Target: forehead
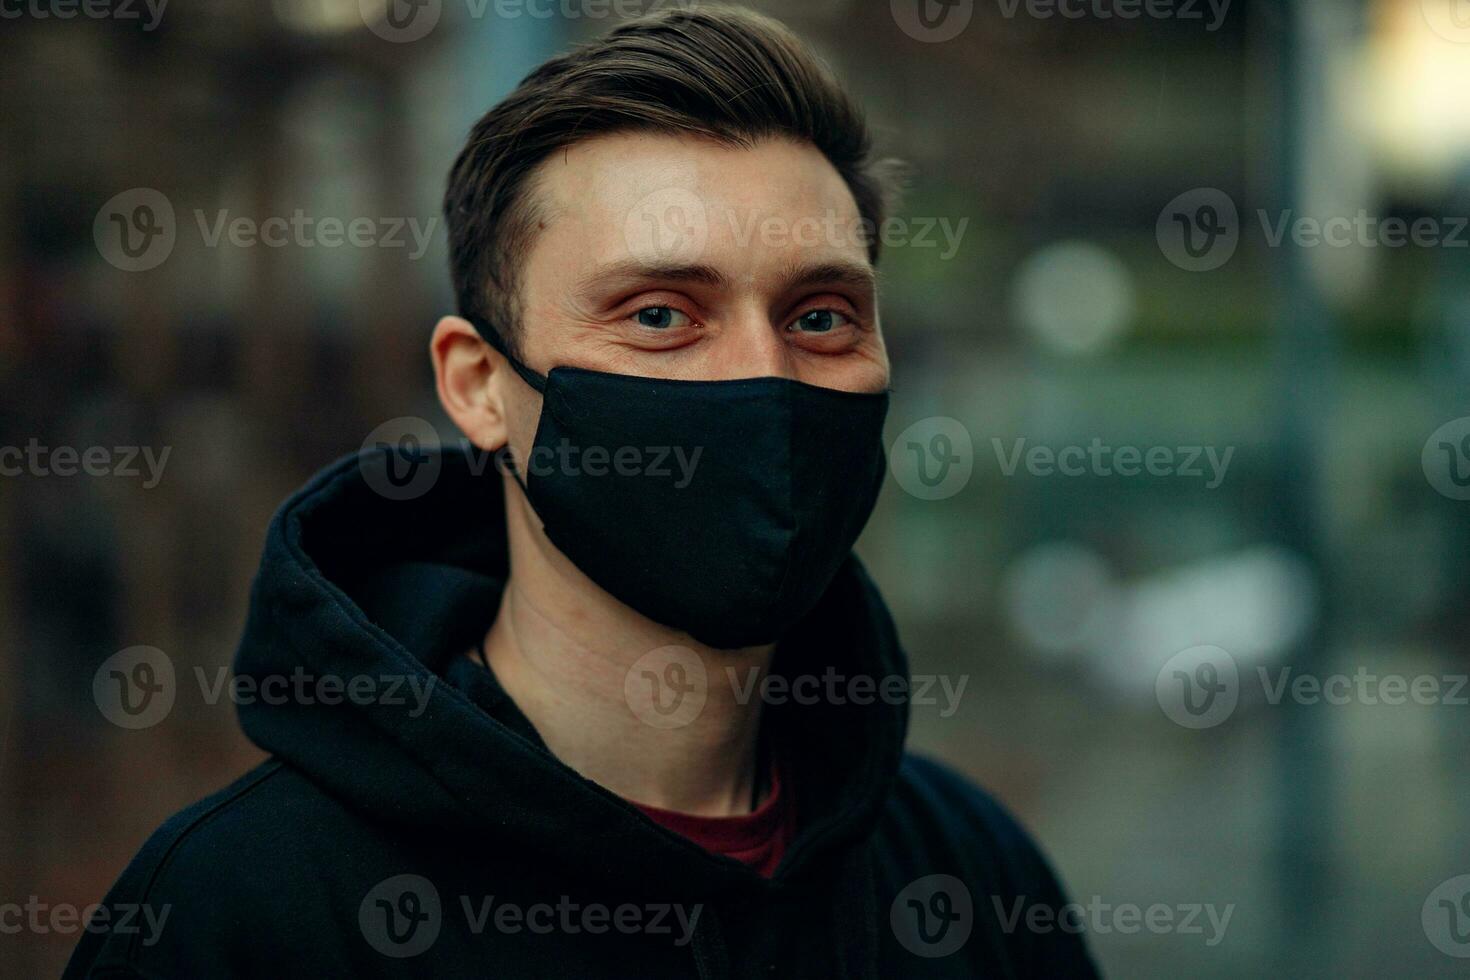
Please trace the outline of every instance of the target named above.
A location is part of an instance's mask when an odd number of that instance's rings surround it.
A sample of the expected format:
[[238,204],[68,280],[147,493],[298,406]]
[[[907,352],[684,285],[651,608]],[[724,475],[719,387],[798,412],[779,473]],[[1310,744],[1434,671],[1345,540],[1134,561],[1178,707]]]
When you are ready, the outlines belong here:
[[601,136],[571,145],[542,162],[534,175],[531,195],[539,219],[527,266],[604,265],[628,260],[702,262],[718,265],[737,275],[758,276],[769,267],[845,260],[868,264],[856,203],[839,173],[814,146],[785,139],[766,139],[744,147],[693,136],[631,132]]

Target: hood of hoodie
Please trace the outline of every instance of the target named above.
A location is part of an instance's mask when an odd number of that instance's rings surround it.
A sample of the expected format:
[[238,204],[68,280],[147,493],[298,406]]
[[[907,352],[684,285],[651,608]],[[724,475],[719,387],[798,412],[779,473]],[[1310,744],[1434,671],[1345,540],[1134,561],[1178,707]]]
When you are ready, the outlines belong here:
[[[502,478],[485,455],[450,448],[422,456],[410,487],[398,479],[396,450],[386,448],[344,458],[321,473],[283,505],[271,523],[233,671],[260,684],[279,678],[336,679],[349,691],[355,677],[375,698],[258,698],[240,703],[239,714],[246,736],[368,819],[431,834],[494,835],[498,842],[547,856],[568,874],[667,898],[707,899],[742,889],[784,888],[842,859],[873,830],[899,766],[907,722],[906,705],[869,697],[767,705],[764,720],[795,794],[801,827],[775,876],[766,880],[732,859],[715,856],[649,820],[637,808],[582,776],[476,704],[441,676],[450,662],[479,644],[494,617],[508,569]],[[778,645],[771,672],[777,676],[908,677],[890,616],[857,558],[850,557],[810,615]]]

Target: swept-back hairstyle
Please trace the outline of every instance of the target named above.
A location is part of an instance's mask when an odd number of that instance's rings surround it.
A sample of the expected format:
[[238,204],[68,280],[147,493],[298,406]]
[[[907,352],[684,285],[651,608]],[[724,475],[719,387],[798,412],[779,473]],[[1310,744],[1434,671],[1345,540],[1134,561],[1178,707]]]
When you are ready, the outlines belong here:
[[[577,141],[618,131],[641,130],[702,137],[747,146],[762,138],[784,137],[811,144],[829,160],[848,186],[868,227],[880,227],[895,182],[893,164],[871,160],[871,139],[862,114],[832,74],[803,42],[778,22],[746,10],[726,6],[668,10],[625,23],[599,39],[551,59],[529,74],[508,97],[488,111],[474,126],[450,173],[444,202],[453,282],[460,315],[495,327],[511,350],[518,348],[518,270],[529,249],[537,213],[528,181],[537,165],[549,155]],[[878,235],[868,238],[869,256],[877,260]]]

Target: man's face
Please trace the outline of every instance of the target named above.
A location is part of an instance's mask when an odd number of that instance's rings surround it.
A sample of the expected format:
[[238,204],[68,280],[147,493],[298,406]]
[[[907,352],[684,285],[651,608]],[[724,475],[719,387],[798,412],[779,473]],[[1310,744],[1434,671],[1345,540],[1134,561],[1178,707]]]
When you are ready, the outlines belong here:
[[[563,365],[622,375],[690,381],[780,377],[823,388],[862,393],[880,393],[888,384],[889,367],[879,327],[868,230],[844,181],[823,155],[808,145],[772,138],[744,148],[691,137],[628,133],[591,138],[552,155],[537,168],[527,189],[533,207],[531,237],[519,270],[518,350],[525,364],[544,375]],[[447,315],[437,325],[430,346],[441,405],[475,446],[490,453],[508,446],[512,460],[529,460],[541,417],[542,399],[464,319]],[[512,541],[528,541],[548,562],[522,561],[515,575],[531,583],[549,567],[574,577],[579,571],[546,537],[524,494],[506,496]]]
[[[531,188],[540,216],[521,274],[521,354],[541,374],[562,365],[647,377],[706,380],[777,376],[831,388],[869,392],[881,390],[888,382],[888,363],[879,328],[873,275],[852,195],[826,157],[809,145],[770,139],[745,149],[690,137],[630,132],[595,138],[556,153],[539,167]],[[536,398],[511,372],[499,372],[514,448],[529,446],[536,422]]]

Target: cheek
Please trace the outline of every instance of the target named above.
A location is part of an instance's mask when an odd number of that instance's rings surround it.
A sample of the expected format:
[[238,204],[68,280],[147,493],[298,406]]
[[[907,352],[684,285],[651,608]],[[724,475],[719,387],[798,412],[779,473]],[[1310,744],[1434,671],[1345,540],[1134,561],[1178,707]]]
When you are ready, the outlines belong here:
[[891,367],[885,344],[880,333],[875,336],[869,351],[869,355],[882,374],[884,383],[888,383]]
[[512,449],[521,460],[527,458],[534,445],[535,434],[539,423],[540,398],[527,398],[521,400],[516,407],[514,416],[510,420],[509,431]]
[[541,397],[527,386],[524,381],[507,369],[506,376],[496,378],[496,383],[502,385],[498,394],[498,401],[502,413],[504,437],[511,453],[517,462],[526,460],[533,446],[542,401]]
[[890,366],[886,350],[880,333],[875,333],[866,338],[858,350],[857,356],[851,359],[854,363],[853,370],[854,390],[877,391],[886,388],[890,381]]
[[796,372],[797,379],[809,384],[846,391],[871,393],[881,391],[889,385],[889,374],[886,359],[880,349],[860,355],[854,354],[838,358],[823,356],[803,359]]

